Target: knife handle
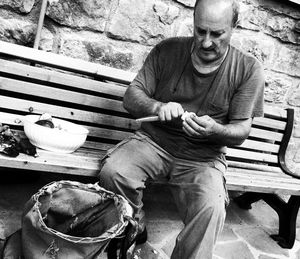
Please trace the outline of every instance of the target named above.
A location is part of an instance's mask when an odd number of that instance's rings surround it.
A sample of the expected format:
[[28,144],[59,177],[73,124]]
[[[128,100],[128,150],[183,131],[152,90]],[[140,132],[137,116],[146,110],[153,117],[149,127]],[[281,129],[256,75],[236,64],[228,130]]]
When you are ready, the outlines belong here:
[[159,117],[157,116],[146,116],[148,117],[144,117],[136,119],[137,122],[149,122],[158,121],[159,119]]

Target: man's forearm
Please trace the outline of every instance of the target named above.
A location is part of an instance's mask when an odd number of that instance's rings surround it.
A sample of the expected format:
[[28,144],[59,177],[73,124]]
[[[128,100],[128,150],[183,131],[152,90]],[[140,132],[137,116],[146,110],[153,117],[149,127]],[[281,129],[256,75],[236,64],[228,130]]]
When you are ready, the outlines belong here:
[[251,118],[247,119],[239,120],[230,120],[229,124],[223,125],[217,122],[209,116],[205,115],[199,117],[194,115],[185,119],[183,123],[183,129],[188,135],[201,138],[207,138],[216,143],[229,146],[234,145],[240,145],[248,136],[251,128],[252,120]]
[[252,119],[248,119],[250,120],[244,120],[241,122],[228,124],[226,125],[222,125],[218,123],[216,123],[216,127],[215,131],[212,135],[208,136],[208,138],[219,144],[222,144],[227,146],[238,145],[242,144],[244,140],[248,137],[249,133],[249,128],[251,127],[251,123]]
[[162,103],[153,99],[148,96],[145,92],[138,88],[133,86],[129,86],[125,93],[123,101],[123,105],[126,110],[131,114],[136,117],[140,117],[152,115],[156,115],[158,110]]

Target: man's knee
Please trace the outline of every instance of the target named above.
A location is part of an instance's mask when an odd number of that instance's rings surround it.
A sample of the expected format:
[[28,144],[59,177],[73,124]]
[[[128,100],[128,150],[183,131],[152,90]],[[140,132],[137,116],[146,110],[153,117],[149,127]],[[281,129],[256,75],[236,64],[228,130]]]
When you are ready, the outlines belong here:
[[113,191],[121,189],[129,191],[130,190],[134,190],[145,187],[144,183],[147,177],[147,175],[140,169],[135,167],[133,163],[129,161],[122,163],[117,163],[110,159],[107,159],[103,164],[98,176],[100,183],[103,187]]
[[98,177],[100,181],[100,183],[106,186],[111,184],[115,185],[116,182],[120,181],[121,176],[121,172],[122,172],[115,163],[112,163],[107,160],[102,165],[102,167],[98,175]]

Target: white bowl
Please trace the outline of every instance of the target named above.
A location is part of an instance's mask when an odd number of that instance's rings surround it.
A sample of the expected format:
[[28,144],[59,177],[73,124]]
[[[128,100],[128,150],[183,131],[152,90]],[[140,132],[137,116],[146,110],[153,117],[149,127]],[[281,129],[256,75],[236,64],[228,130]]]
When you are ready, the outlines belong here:
[[52,121],[55,127],[56,128],[50,128],[36,124],[34,123],[40,119],[40,115],[28,115],[23,118],[24,131],[30,142],[37,147],[47,150],[62,153],[71,153],[83,145],[87,137],[88,130],[82,126],[63,120],[55,118],[52,118]]

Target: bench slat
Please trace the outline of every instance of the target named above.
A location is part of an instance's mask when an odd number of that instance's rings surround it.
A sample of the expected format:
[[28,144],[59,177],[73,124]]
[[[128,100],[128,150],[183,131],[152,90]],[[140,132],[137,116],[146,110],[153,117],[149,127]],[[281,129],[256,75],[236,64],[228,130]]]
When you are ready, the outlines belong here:
[[99,162],[97,158],[92,158],[85,156],[76,156],[76,160],[73,156],[68,156],[57,154],[54,152],[50,153],[46,151],[39,150],[40,157],[32,157],[24,154],[20,154],[17,158],[11,158],[6,156],[0,155],[0,164],[5,165],[5,167],[14,168],[18,168],[26,170],[30,170],[50,172],[61,173],[66,174],[83,175],[90,176],[95,175],[99,171],[98,166]]
[[13,109],[17,111],[29,113],[30,111],[39,114],[48,113],[55,117],[72,120],[75,120],[81,122],[101,124],[111,126],[132,130],[138,128],[138,123],[131,119],[118,117],[110,115],[102,114],[94,112],[89,112],[71,108],[67,108],[60,106],[51,105],[37,102],[30,101],[9,97],[4,96],[0,96],[0,100],[1,106],[0,108]]
[[[88,138],[89,137],[96,137],[104,139],[108,139],[118,141],[119,141],[133,134],[131,133],[118,130],[114,130],[110,129],[95,127],[85,125],[83,126],[89,130]],[[20,126],[22,126],[22,121],[24,117],[25,116],[19,115],[0,112],[0,123],[5,124]]]
[[[100,142],[86,140],[82,148],[84,148],[88,151],[85,151],[89,154],[88,155],[92,152],[96,151],[97,152],[101,151],[105,152],[110,148],[111,148],[116,144]],[[26,136],[22,127],[22,130],[14,129],[13,132],[18,134],[21,138],[26,138]],[[0,115],[0,123],[1,121],[1,113]],[[125,139],[125,136],[124,137]]]
[[283,173],[282,172],[281,168],[274,166],[260,164],[256,164],[252,163],[242,162],[227,160],[228,168],[228,170],[233,171],[243,169],[248,169],[260,171],[264,172],[281,173]]
[[250,160],[254,160],[259,162],[272,163],[278,163],[278,159],[277,155],[266,154],[258,152],[254,152],[250,151],[240,150],[232,148],[227,148],[227,152],[226,156],[239,159]]
[[253,120],[253,125],[267,127],[272,128],[278,130],[284,130],[286,126],[286,122],[282,121],[280,121],[268,118],[260,117],[255,117]]
[[249,149],[253,150],[269,152],[276,153],[280,152],[279,151],[280,146],[276,144],[274,144],[263,142],[252,140],[246,139],[243,143],[243,144],[238,147],[240,147]]
[[[124,139],[125,138],[129,137],[133,133],[121,131],[109,129],[94,127],[89,126],[85,126],[89,131],[89,136],[95,137],[112,140],[116,141],[120,141]],[[96,139],[95,141],[97,141]]]
[[254,137],[256,138],[277,141],[281,141],[283,137],[283,134],[281,133],[265,130],[255,128],[251,128],[250,134],[249,135],[250,137]]
[[24,89],[26,89],[26,94],[34,96],[56,100],[77,104],[85,105],[94,108],[99,108],[126,113],[127,113],[123,106],[122,102],[120,101],[110,99],[76,92],[46,86],[12,79],[8,79],[0,76],[0,89],[17,93],[24,93]]
[[24,80],[33,81],[41,81],[49,84],[49,83],[62,85],[66,85],[72,88],[76,91],[77,89],[82,90],[82,89],[96,92],[101,93],[107,94],[118,97],[122,97],[127,89],[123,86],[115,85],[103,82],[88,78],[81,77],[77,75],[68,74],[44,68],[36,67],[14,62],[3,60],[0,59],[0,72],[8,74],[12,76],[18,76],[24,78]]
[[31,61],[67,70],[96,76],[100,76],[106,79],[113,80],[113,81],[128,84],[133,80],[136,74],[122,70],[86,61],[57,54],[44,51],[42,55],[40,50],[14,44],[4,42],[0,41],[0,53],[27,60],[27,61]]
[[280,107],[268,106],[270,105],[265,105],[264,108],[264,114],[267,116],[272,116],[276,117],[280,119],[286,119],[287,117],[287,111],[283,109]]
[[252,181],[248,180],[250,179],[243,179],[232,177],[228,177],[227,184],[227,189],[229,190],[247,192],[269,193],[288,195],[295,195],[300,196],[299,186],[290,185],[286,186],[282,186],[278,187],[273,185],[271,181],[267,184],[262,182]]
[[242,174],[240,175],[234,175],[235,179],[230,182],[232,183],[236,183],[238,179],[239,180],[241,181],[239,185],[243,185],[243,181],[249,183],[248,185],[253,187],[254,189],[254,186],[258,188],[268,187],[272,190],[278,192],[282,190],[286,190],[291,189],[300,193],[300,186],[299,184],[295,184],[292,182],[282,182],[276,178],[270,179],[255,177],[257,178],[245,177],[246,176]]
[[114,147],[115,144],[104,143],[100,142],[88,141],[86,141],[83,146],[84,147],[88,149],[97,150],[105,152],[109,149],[113,147]]
[[241,175],[245,175],[245,177],[255,178],[257,179],[261,179],[265,178],[267,182],[268,180],[276,181],[284,183],[294,183],[296,179],[286,174],[281,170],[278,168],[280,170],[276,171],[262,171],[264,172],[263,175],[261,170],[254,169],[240,168],[229,168],[228,170],[229,174],[238,176]]

